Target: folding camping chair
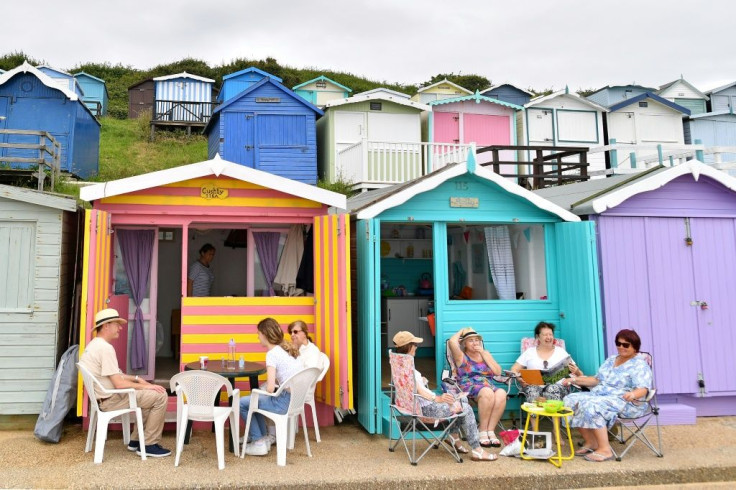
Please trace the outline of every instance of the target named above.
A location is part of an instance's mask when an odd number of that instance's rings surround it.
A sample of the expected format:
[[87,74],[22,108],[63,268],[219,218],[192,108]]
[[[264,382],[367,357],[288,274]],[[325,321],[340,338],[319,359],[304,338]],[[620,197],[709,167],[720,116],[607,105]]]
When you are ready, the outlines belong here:
[[[445,364],[441,375],[443,391],[453,393],[462,392],[458,386],[457,366],[455,366],[454,359],[450,350],[448,340],[445,343]],[[491,379],[494,383],[503,387],[506,391],[508,401],[511,385],[514,381],[512,376],[505,372],[503,374],[493,376]],[[500,420],[498,426],[501,432],[507,430]],[[477,406],[477,403],[469,396],[468,401]],[[516,421],[512,414],[512,426],[516,427]]]
[[[414,374],[414,359],[412,355],[395,353],[389,350],[389,358],[391,370],[391,430],[395,423],[399,430],[399,438],[392,442],[389,436],[389,451],[393,452],[399,443],[403,443],[411,464],[415,465],[434,447],[443,447],[460,464],[462,460],[454,446],[450,445],[445,442],[446,437],[459,421],[458,414],[443,418],[427,417],[423,416],[417,398],[418,397]],[[427,442],[427,448],[417,457],[416,443],[420,437]],[[409,447],[408,438],[410,438],[411,450]]]
[[[613,427],[608,431],[619,443],[625,445],[624,450],[619,453],[612,449],[617,461],[621,461],[638,439],[640,441],[659,457],[663,457],[660,426],[658,420],[659,409],[656,398],[656,383],[653,382],[653,386],[648,392],[646,398],[638,403],[642,404],[646,404],[646,412],[639,417],[631,418],[620,416],[616,418]],[[657,440],[656,448],[652,441],[645,435],[644,430],[653,419],[656,426]],[[647,352],[641,352],[637,355],[645,359],[654,373],[652,355]]]

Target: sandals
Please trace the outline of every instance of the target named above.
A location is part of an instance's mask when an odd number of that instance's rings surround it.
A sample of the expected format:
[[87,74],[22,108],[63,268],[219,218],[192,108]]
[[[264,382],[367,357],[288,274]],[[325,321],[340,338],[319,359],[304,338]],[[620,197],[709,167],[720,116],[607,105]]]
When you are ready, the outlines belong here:
[[484,451],[482,447],[477,449],[472,450],[471,455],[471,460],[480,462],[483,461],[495,461],[499,457],[495,454]]
[[597,452],[592,452],[584,456],[584,460],[591,462],[603,462],[616,459],[615,458],[613,454],[609,456],[605,456]]
[[445,440],[447,442],[459,453],[463,454],[467,454],[469,452],[468,449],[461,445],[461,438],[457,438],[449,433]]
[[579,456],[583,457],[590,453],[592,453],[596,450],[584,446],[574,452],[575,456]]
[[488,440],[489,438],[490,447],[492,447],[496,448],[501,447],[501,442],[496,436],[494,431],[488,431],[487,434]]

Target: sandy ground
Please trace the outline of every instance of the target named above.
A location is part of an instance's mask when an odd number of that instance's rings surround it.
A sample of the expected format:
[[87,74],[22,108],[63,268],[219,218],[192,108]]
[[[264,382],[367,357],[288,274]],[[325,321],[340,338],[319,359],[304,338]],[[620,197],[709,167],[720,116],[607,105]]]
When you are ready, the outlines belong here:
[[[93,453],[84,453],[85,435],[80,425],[69,425],[59,445],[39,442],[30,431],[0,431],[0,486],[8,488],[271,488],[275,487],[320,488],[487,488],[491,486],[502,489],[623,487],[649,485],[653,488],[704,488],[704,482],[736,482],[736,417],[699,418],[697,425],[662,427],[665,458],[659,458],[638,442],[622,462],[591,463],[579,458],[566,462],[559,469],[545,461],[528,461],[504,457],[495,462],[479,463],[466,460],[458,464],[443,451],[433,450],[416,466],[410,465],[402,448],[389,452],[387,438],[367,434],[360,426],[349,424],[322,428],[322,443],[316,443],[311,431],[312,458],[307,457],[303,434],[298,434],[295,449],[287,454],[287,467],[276,466],[275,447],[268,456],[237,458],[228,452],[224,471],[218,471],[214,435],[208,431],[197,431],[182,453],[180,467],[174,467],[174,456],[143,461],[123,445],[121,432],[113,432],[109,435],[102,465],[93,464]],[[174,432],[164,432],[163,446],[174,449]],[[736,483],[714,485],[718,488],[734,488]]]

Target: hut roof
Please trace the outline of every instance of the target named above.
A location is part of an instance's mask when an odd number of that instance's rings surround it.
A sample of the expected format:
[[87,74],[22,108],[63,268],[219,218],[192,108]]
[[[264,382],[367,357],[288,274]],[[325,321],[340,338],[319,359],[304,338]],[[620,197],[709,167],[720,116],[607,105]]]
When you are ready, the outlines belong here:
[[292,90],[296,90],[309,84],[314,83],[318,81],[324,81],[332,84],[348,92],[352,92],[351,89],[339,83],[324,76],[320,76],[310,80],[302,83],[296,86],[292,87]]
[[79,99],[78,95],[74,92],[57,84],[53,78],[26,62],[23,63],[23,64],[0,75],[0,86],[19,73],[29,73],[37,77],[42,84],[50,88],[58,90],[64,94],[67,99],[74,101],[80,100]]
[[185,72],[169,75],[157,77],[153,78],[154,81],[164,81],[179,78],[188,78],[199,81],[209,83],[214,83],[215,80],[195,75]]
[[609,107],[609,111],[613,112],[650,97],[650,99],[684,114],[690,115],[691,111],[688,109],[680,105],[663,98],[651,92],[647,92],[626,100],[620,102]]
[[77,211],[77,202],[73,197],[30,189],[0,184],[0,198],[5,198],[16,201],[68,211]]
[[386,88],[380,87],[355,94],[355,96],[368,95],[382,93],[386,93],[393,96],[401,98],[409,99],[410,95],[393,90]]
[[630,198],[638,194],[658,189],[678,177],[689,174],[697,181],[702,174],[720,183],[732,191],[736,191],[736,178],[730,176],[724,172],[692,159],[691,161],[672,167],[659,166],[633,175],[618,175],[608,178],[547,188],[534,191],[534,193],[578,215],[599,214],[620,204]]
[[658,95],[663,93],[666,90],[671,87],[678,82],[682,83],[687,86],[695,92],[702,98],[706,100],[710,98],[693,85],[683,78],[680,78],[662,85],[657,92]]
[[93,201],[99,199],[138,191],[207,176],[225,176],[271,189],[341,209],[346,208],[346,196],[340,194],[273,174],[223,160],[217,155],[213,159],[136,176],[83,187],[80,191],[80,199],[87,201]]
[[417,90],[417,94],[428,90],[442,84],[447,84],[471,96],[472,91],[465,88],[453,82],[452,82],[445,78],[442,80],[427,86],[421,88]]
[[539,96],[529,101],[524,107],[533,107],[544,103],[550,100],[561,96],[571,98],[596,110],[607,112],[610,110],[606,108],[574,93],[571,93],[567,87],[566,88],[545,96]]
[[401,205],[415,196],[436,188],[443,183],[452,178],[467,174],[471,174],[495,184],[508,193],[526,200],[536,207],[555,215],[566,221],[580,221],[578,217],[572,213],[518,185],[484,167],[476,165],[475,156],[470,154],[467,161],[449,165],[409,182],[367,192],[351,198],[347,202],[347,210],[352,214],[356,214],[358,219],[370,219],[389,209]]
[[509,83],[500,83],[502,84],[493,85],[481,91],[481,94],[484,94],[488,92],[499,88],[505,86],[509,86],[532,97],[534,97],[532,93],[513,84]]
[[714,93],[722,91],[736,85],[736,80],[735,82],[731,82],[725,85],[720,86],[704,92],[705,95],[711,95]]
[[433,101],[428,102],[428,105],[433,106],[460,102],[473,101],[477,103],[487,102],[517,110],[523,111],[524,108],[515,104],[503,101],[483,95],[482,96],[478,90],[475,94],[450,98]]
[[246,73],[256,73],[261,75],[267,78],[270,78],[280,83],[284,82],[281,78],[259,69],[254,67],[250,67],[224,76],[223,77],[223,81],[233,78],[237,77]]
[[329,108],[349,104],[371,101],[383,101],[392,102],[400,105],[414,108],[421,111],[432,111],[431,106],[412,101],[402,96],[398,97],[378,93],[364,94],[358,94],[351,97],[340,99],[336,99],[329,101],[325,104],[325,108]]

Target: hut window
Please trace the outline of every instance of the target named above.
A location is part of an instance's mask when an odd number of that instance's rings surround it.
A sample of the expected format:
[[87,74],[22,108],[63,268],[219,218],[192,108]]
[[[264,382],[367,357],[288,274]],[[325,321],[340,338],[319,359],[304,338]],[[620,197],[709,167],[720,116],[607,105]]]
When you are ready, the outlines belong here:
[[645,108],[648,107],[648,102],[644,101],[641,101],[638,103],[639,107]]
[[534,224],[510,224],[489,223],[472,225],[448,224],[447,231],[448,238],[449,264],[448,274],[450,299],[467,300],[538,300],[547,298],[546,273],[546,253],[544,225]]
[[382,103],[380,102],[370,102],[370,110],[377,111],[381,111],[382,109]]
[[0,221],[0,240],[1,248],[6,251],[0,257],[0,311],[11,312],[32,312],[34,300],[34,288],[35,241],[36,226],[35,222]]

